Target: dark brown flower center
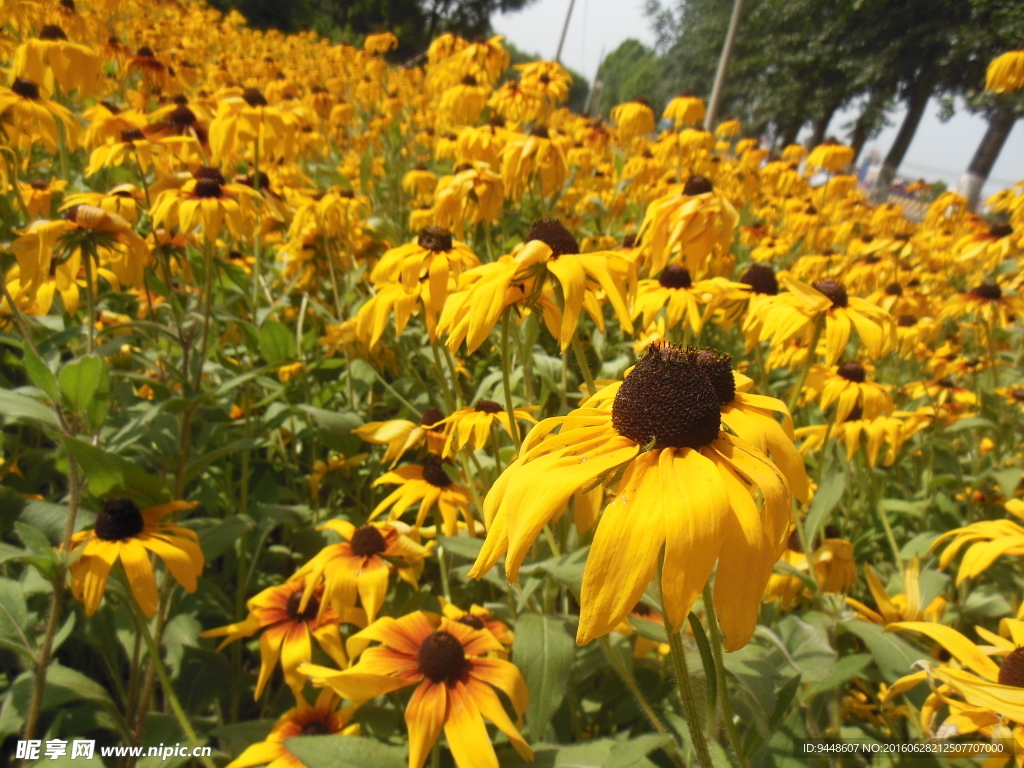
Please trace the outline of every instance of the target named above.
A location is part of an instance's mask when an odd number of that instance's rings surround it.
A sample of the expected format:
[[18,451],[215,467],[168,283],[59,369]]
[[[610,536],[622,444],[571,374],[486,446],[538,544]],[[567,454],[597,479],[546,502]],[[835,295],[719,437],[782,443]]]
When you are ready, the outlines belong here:
[[222,192],[221,185],[214,180],[210,179],[199,179],[194,188],[194,193],[196,197],[203,198],[219,198]]
[[475,77],[471,75],[466,75],[461,79],[461,84],[467,86],[477,86],[478,83]]
[[421,230],[417,239],[418,245],[433,252],[443,252],[450,251],[453,246],[452,236],[449,230],[436,226],[427,226]]
[[130,129],[121,132],[120,139],[122,143],[131,143],[137,141],[141,141],[145,139],[145,137],[141,130],[137,129]]
[[128,499],[111,499],[103,502],[102,510],[97,517],[94,527],[94,533],[98,538],[108,541],[118,541],[130,538],[140,533],[144,527],[144,520],[139,509],[134,502]]
[[68,40],[67,35],[61,27],[57,25],[52,25],[48,24],[43,26],[40,31],[38,36],[40,40]]
[[[445,418],[444,413],[437,408],[431,406],[425,410],[419,422],[420,426],[429,427],[436,424]],[[439,427],[434,427],[435,430],[443,430],[443,426]]]
[[179,105],[168,114],[168,121],[174,125],[179,127],[190,126],[195,123],[197,119],[195,113],[185,105]]
[[1024,647],[1017,647],[1009,654],[1004,658],[999,670],[997,681],[1000,685],[1012,686],[1019,688],[1024,688]]
[[350,546],[353,553],[361,557],[371,557],[384,552],[387,548],[386,540],[377,527],[370,525],[364,525],[356,529],[350,540]]
[[859,363],[852,361],[840,365],[837,371],[837,375],[851,382],[858,383],[863,383],[866,378],[866,371]]
[[534,126],[530,131],[529,135],[540,138],[546,139],[550,138],[549,132],[546,126]]
[[715,349],[708,348],[698,350],[696,360],[709,379],[718,397],[720,404],[724,406],[732,402],[735,396],[735,380],[732,369],[731,355]]
[[755,293],[766,295],[777,295],[779,291],[778,283],[774,271],[768,266],[755,264],[748,269],[740,278],[740,282],[750,286]]
[[824,280],[812,283],[812,287],[817,290],[831,300],[833,308],[843,308],[848,306],[848,294],[844,284],[831,280]]
[[1024,402],[1024,388],[1013,388],[1010,393],[1013,398],[1019,402]]
[[897,319],[897,326],[907,328],[915,326],[918,321],[915,316],[908,314],[902,314]]
[[798,532],[795,528],[790,534],[787,541],[787,549],[796,552],[803,553],[803,549]]
[[250,107],[256,107],[267,106],[268,102],[262,92],[257,88],[246,88],[243,92],[242,97]]
[[624,236],[622,240],[622,247],[627,248],[631,248],[635,247],[636,241],[636,233],[631,233]]
[[327,724],[319,720],[313,720],[304,726],[301,731],[302,735],[324,735],[331,734],[332,731]]
[[665,288],[674,289],[689,289],[692,285],[692,279],[688,269],[678,265],[668,265],[662,272],[658,279],[660,285]]
[[651,444],[658,448],[685,447],[697,449],[709,444],[718,436],[721,421],[720,400],[702,365],[697,362],[697,351],[692,348],[683,349],[666,344],[659,346],[653,344],[621,384],[612,406],[612,426],[619,434],[643,446]]
[[847,422],[860,421],[863,417],[863,408],[859,405],[855,405],[853,409],[850,412],[845,420]]
[[34,100],[40,98],[40,93],[38,85],[34,82],[25,78],[19,78],[15,79],[11,86],[11,90],[19,96],[25,98]]
[[433,456],[429,456],[425,462],[423,468],[423,476],[424,480],[435,487],[440,488],[445,488],[451,485],[452,481],[444,469],[441,460]]
[[942,388],[948,389],[952,389],[956,387],[955,383],[952,379],[948,378],[943,378],[936,381],[936,385]]
[[32,181],[30,185],[34,190],[41,191],[45,191],[49,189],[49,183],[45,180],[37,179]]
[[983,283],[970,290],[970,294],[978,298],[995,301],[999,300],[1002,296],[1001,288],[997,285],[989,283]]
[[464,676],[468,666],[462,643],[453,635],[444,631],[436,631],[423,641],[418,652],[418,665],[423,674],[435,683],[445,683],[452,684]]
[[137,56],[141,57],[154,58],[154,51],[148,46],[144,46],[139,48],[137,52]]
[[693,196],[707,193],[713,191],[713,184],[709,179],[702,175],[698,174],[694,174],[686,181],[683,191],[683,195]]
[[294,622],[309,622],[314,621],[319,611],[320,603],[319,599],[313,594],[306,606],[305,610],[300,612],[299,609],[303,594],[303,590],[298,590],[291,595],[287,601],[286,610],[290,619]]
[[479,400],[475,407],[476,411],[492,414],[501,412],[503,408],[500,404],[494,401],[486,400]]
[[561,222],[555,219],[541,219],[534,222],[525,239],[526,242],[540,240],[551,248],[553,257],[569,254],[576,254],[580,252],[577,240],[566,228]]
[[992,238],[1002,238],[1013,234],[1013,230],[1012,225],[1005,223],[991,225],[990,228],[989,233]]
[[483,620],[479,617],[469,613],[467,613],[457,620],[460,623],[477,630],[483,630],[485,626]]
[[895,282],[888,285],[885,289],[885,294],[892,296],[903,296],[903,289],[902,285],[897,282]]

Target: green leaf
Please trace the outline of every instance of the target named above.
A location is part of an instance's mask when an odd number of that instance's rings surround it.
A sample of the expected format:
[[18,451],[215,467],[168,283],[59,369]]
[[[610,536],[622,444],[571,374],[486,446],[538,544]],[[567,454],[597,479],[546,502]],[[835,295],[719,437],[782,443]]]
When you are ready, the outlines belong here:
[[342,437],[348,436],[352,430],[362,425],[364,421],[357,414],[345,411],[337,412],[319,408],[304,404],[298,407],[311,417],[319,428],[330,434]]
[[47,536],[35,528],[21,521],[15,521],[14,526],[15,530],[21,540],[31,551],[40,556],[49,557],[53,554],[53,549]]
[[632,740],[594,739],[570,746],[550,745],[542,743],[534,744],[535,761],[527,762],[510,748],[498,748],[498,763],[503,768],[522,768],[526,766],[533,768],[655,768],[655,764],[645,756],[672,740],[670,735],[648,734]]
[[200,546],[207,561],[213,560],[228,551],[244,533],[256,527],[255,522],[248,516],[235,515],[218,522],[212,526],[199,531]]
[[634,615],[629,615],[628,620],[637,634],[647,639],[661,643],[667,643],[668,639],[664,625],[645,619],[640,618]]
[[986,418],[977,416],[966,418],[958,421],[944,428],[946,433],[953,433],[965,430],[979,428],[990,428],[994,429],[996,425],[990,420]]
[[769,726],[774,731],[782,722],[790,705],[795,697],[801,681],[801,676],[797,675],[789,680],[778,692],[775,706],[769,720]]
[[60,389],[67,407],[78,415],[84,418],[94,429],[98,429],[106,419],[110,389],[109,373],[105,361],[96,354],[82,357],[64,366],[60,373]]
[[20,640],[21,634],[27,628],[29,620],[27,607],[24,594],[20,583],[11,579],[0,577],[0,636]]
[[483,538],[456,537],[440,536],[437,541],[445,550],[466,559],[475,561],[483,545]]
[[831,645],[824,629],[809,623],[792,614],[778,624],[778,634],[784,641],[793,664],[806,681],[818,682],[827,678],[833,671],[838,655]]
[[36,422],[59,430],[59,422],[53,409],[33,398],[15,391],[0,389],[0,415],[7,424],[22,421]]
[[59,402],[59,391],[56,378],[52,372],[37,354],[31,346],[24,344],[24,364],[30,380],[49,397],[50,401],[55,404]]
[[235,440],[214,450],[204,453],[191,461],[188,465],[185,472],[185,481],[189,482],[213,462],[223,457],[260,447],[265,444],[262,440],[254,438]]
[[160,481],[129,460],[72,437],[64,437],[64,444],[79,463],[89,483],[89,488],[94,495],[99,497],[114,495],[127,497],[146,507],[169,502],[171,498],[169,493]]
[[897,636],[885,633],[881,627],[875,624],[857,620],[850,620],[837,623],[837,629],[848,631],[862,640],[871,653],[879,670],[887,682],[891,683],[900,677],[910,673],[912,664],[923,657],[923,653],[914,649]]
[[387,745],[373,739],[353,736],[332,735],[334,736],[304,736],[287,739],[284,743],[286,748],[305,765],[321,768],[407,768],[406,748]]
[[859,674],[872,660],[872,655],[867,653],[857,653],[841,657],[836,664],[831,674],[825,679],[811,687],[807,692],[808,698],[816,695],[833,689]]
[[275,365],[283,361],[293,359],[296,354],[296,345],[294,335],[288,327],[279,321],[266,320],[259,330],[259,339],[260,351],[268,365]]
[[211,735],[216,737],[230,756],[236,757],[250,745],[265,740],[276,721],[272,719],[262,719],[240,722],[221,726],[212,730]]
[[673,742],[671,734],[648,734],[626,741],[618,741],[613,744],[607,760],[603,764],[603,768],[632,768],[642,763],[648,754]]
[[534,614],[520,615],[515,627],[515,641],[512,648],[512,657],[522,673],[530,694],[530,701],[527,713],[527,724],[532,738],[539,739],[564,698],[570,673],[575,657],[576,648],[574,640],[568,634],[562,621],[546,616]]
[[805,529],[808,542],[813,543],[819,531],[823,529],[829,517],[843,496],[846,483],[846,473],[842,466],[836,463],[822,481],[814,496],[805,525]]

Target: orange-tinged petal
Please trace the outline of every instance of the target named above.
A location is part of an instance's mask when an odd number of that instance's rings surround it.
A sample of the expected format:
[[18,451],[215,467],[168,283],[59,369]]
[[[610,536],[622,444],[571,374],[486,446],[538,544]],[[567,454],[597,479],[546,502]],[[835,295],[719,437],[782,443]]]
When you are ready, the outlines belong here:
[[[405,720],[408,726],[409,740],[409,768],[422,768],[434,744],[439,737],[445,722],[448,705],[448,690],[445,685],[426,680],[414,692],[405,710]],[[467,768],[474,764],[466,763]]]

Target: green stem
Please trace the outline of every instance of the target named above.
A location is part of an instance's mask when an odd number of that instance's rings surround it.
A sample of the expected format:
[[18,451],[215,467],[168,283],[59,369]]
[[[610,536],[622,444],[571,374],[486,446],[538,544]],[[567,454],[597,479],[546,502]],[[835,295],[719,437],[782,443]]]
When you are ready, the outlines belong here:
[[[672,628],[667,621],[668,613],[666,609],[663,589],[661,595],[662,615],[666,617],[665,627],[671,652],[679,696],[695,753],[702,768],[714,768],[705,736],[700,726],[699,711],[689,674],[681,635],[678,629]],[[662,582],[662,561],[663,553],[659,554],[657,581],[660,591]]]
[[902,575],[904,569],[903,560],[886,512],[884,508],[881,491],[874,473],[874,469],[865,460],[865,471],[868,477],[874,511],[883,528],[896,565]]
[[808,347],[808,351],[807,358],[795,385],[788,403],[788,408],[791,415],[795,412],[796,405],[803,387],[814,361],[819,340],[825,325],[825,316],[823,315],[816,319],[810,343]]
[[596,394],[597,390],[592,374],[583,349],[578,337],[578,333],[574,331],[571,342],[571,345],[577,361],[582,373],[589,396]]
[[87,324],[87,350],[89,354],[93,353],[95,346],[95,312],[94,301],[95,301],[93,289],[94,283],[92,263],[91,249],[83,243],[81,247],[81,252],[84,262],[86,277],[86,284],[85,288],[86,300]]
[[730,743],[737,758],[740,768],[747,768],[748,762],[744,753],[735,722],[727,687],[727,680],[723,657],[723,638],[717,618],[710,581],[703,588],[703,601],[708,625],[717,681],[717,686],[723,718]]
[[[254,259],[253,270],[252,300],[253,312],[253,322],[257,321],[256,314],[258,306],[259,288],[261,265],[261,243],[259,235],[259,222],[254,220],[253,233],[253,255]],[[253,189],[256,193],[260,194],[259,157],[259,138],[258,135],[254,145]]]
[[502,314],[501,340],[502,378],[505,402],[509,424],[509,430],[512,437],[517,455],[521,448],[521,440],[515,414],[510,381],[510,366],[509,329],[511,308],[506,308]]
[[437,341],[432,339],[431,342],[431,347],[434,359],[437,379],[442,389],[447,411],[450,415],[454,409],[454,401],[442,364]]
[[[167,701],[184,734],[194,748],[203,745],[194,730],[179,700],[160,656],[159,649],[149,631],[148,622],[133,599],[129,597],[125,601],[134,614],[139,631],[147,647],[153,667],[159,680]],[[207,768],[217,768],[212,760],[208,757],[199,758]]]

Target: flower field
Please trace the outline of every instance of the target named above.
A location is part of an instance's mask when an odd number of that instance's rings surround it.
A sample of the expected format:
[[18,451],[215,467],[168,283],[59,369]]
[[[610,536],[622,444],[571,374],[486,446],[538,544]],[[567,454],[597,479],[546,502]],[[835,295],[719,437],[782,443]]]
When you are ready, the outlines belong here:
[[[442,33],[417,60],[393,62],[397,38],[382,31],[356,47],[305,34],[259,31],[200,2],[3,0],[0,57],[0,762],[64,766],[86,740],[106,767],[308,768],[562,766],[745,768],[857,762],[810,740],[974,746],[972,763],[994,768],[1024,759],[1024,278],[1024,182],[993,196],[982,215],[951,190],[934,196],[919,222],[894,202],[871,206],[851,170],[855,150],[838,142],[767,147],[729,118],[704,131],[705,102],[685,93],[657,115],[643,99],[614,106],[607,120],[569,111],[570,74],[552,60],[513,65],[501,37],[472,41]],[[1024,87],[1024,51],[993,60],[987,88],[1007,94]],[[931,764],[965,763],[938,750]]]

